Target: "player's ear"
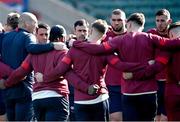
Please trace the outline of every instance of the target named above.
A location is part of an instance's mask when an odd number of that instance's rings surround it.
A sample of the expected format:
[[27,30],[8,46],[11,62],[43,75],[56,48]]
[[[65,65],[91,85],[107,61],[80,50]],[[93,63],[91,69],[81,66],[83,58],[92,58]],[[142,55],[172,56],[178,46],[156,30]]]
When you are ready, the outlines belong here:
[[172,23],[172,19],[169,19],[168,22],[170,25]]

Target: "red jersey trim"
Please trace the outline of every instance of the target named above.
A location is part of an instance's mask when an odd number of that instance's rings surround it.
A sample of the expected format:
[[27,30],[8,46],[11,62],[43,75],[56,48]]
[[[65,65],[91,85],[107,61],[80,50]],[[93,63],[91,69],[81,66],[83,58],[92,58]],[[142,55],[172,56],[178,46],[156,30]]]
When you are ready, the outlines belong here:
[[25,69],[26,70],[28,70],[30,66],[28,62],[24,61],[23,62],[21,65],[21,67]]
[[116,64],[119,60],[117,57],[116,58],[112,58],[110,62],[112,65]]
[[156,61],[162,62],[160,63],[167,64],[168,63],[168,59],[164,57],[158,57],[157,56]]
[[65,56],[64,58],[63,56],[62,62],[67,63],[65,64],[70,64],[71,63],[71,59],[69,57]]
[[112,49],[111,48],[111,47],[108,42],[103,42],[103,45],[106,50]]
[[160,41],[160,45],[165,45],[166,41],[166,40],[162,38]]

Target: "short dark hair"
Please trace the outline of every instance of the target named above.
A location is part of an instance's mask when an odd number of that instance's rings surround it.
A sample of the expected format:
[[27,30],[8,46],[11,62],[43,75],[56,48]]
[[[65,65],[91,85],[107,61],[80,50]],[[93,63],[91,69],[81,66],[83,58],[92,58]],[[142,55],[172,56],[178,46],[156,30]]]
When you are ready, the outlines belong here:
[[155,15],[158,16],[164,15],[168,17],[169,19],[170,17],[170,12],[166,9],[161,9],[157,11]]
[[101,19],[97,19],[99,20],[95,20],[92,24],[92,28],[94,28],[98,30],[100,32],[104,34],[104,32],[105,34],[108,29],[108,25],[106,21]]
[[112,14],[116,15],[120,15],[121,13],[125,13],[123,10],[119,9],[114,9],[112,12]]
[[178,21],[176,22],[171,24],[168,29],[168,33],[171,29],[177,28],[175,27],[180,27],[180,21]]
[[50,30],[50,26],[47,24],[42,22],[38,24],[38,27],[36,31],[38,31],[39,28],[43,28],[49,30]]
[[79,19],[81,20],[77,20],[74,24],[74,29],[78,26],[89,26],[89,23],[84,19]]
[[7,23],[5,23],[13,28],[11,29],[16,29],[18,26],[20,14],[19,14],[15,12],[12,12],[8,14],[7,19]]
[[65,28],[61,25],[56,25],[52,27],[50,31],[49,41],[50,40],[52,42],[56,41],[57,38],[65,37],[66,36],[66,32]]
[[127,20],[127,22],[131,21],[135,21],[134,22],[141,26],[145,24],[145,17],[143,13],[134,13],[132,14],[131,14]]
[[120,9],[114,9],[112,12],[111,16],[114,15],[121,15],[121,16],[125,18],[123,19],[126,19],[126,15],[124,11]]

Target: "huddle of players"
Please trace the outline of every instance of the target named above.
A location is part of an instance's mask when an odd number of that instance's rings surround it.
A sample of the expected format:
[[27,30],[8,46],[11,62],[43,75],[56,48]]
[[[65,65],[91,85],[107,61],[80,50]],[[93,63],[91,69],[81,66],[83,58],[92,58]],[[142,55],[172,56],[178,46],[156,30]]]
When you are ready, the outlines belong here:
[[[180,111],[178,110],[180,90],[179,88],[180,74],[178,66],[179,57],[178,49],[180,45],[179,37],[180,31],[180,22],[171,23],[172,21],[168,10],[164,9],[159,10],[156,14],[156,28],[150,29],[147,33],[143,32],[145,21],[145,16],[141,13],[133,13],[127,20],[125,14],[121,9],[116,9],[112,12],[111,19],[111,26],[108,26],[106,22],[102,20],[97,20],[93,22],[90,30],[88,23],[83,19],[74,23],[74,35],[69,35],[68,39],[65,39],[66,34],[65,29],[61,26],[55,26],[51,28],[49,42],[48,41],[48,33],[42,34],[46,40],[43,44],[52,44],[52,42],[65,42],[65,40],[70,48],[68,51],[61,46],[60,52],[52,49],[42,50],[47,53],[32,51],[19,66],[16,70],[7,70],[11,73],[5,75],[6,79],[1,81],[1,88],[6,88],[17,87],[17,84],[21,82],[21,79],[33,70],[35,74],[35,84],[33,84],[33,92],[32,97],[36,120],[67,120],[69,108],[71,112],[70,115],[70,120],[85,121],[89,120],[94,121],[104,121],[108,120],[115,121],[130,121],[134,120],[137,121],[168,120],[172,121],[179,120]],[[68,82],[74,87],[74,99],[70,97],[70,107],[68,104]],[[14,118],[7,112],[8,120],[19,120],[15,116]],[[24,120],[28,120],[31,115],[27,118],[26,114]],[[38,34],[38,30],[36,36],[39,43]],[[3,55],[2,62],[8,64],[8,61],[3,62]],[[4,39],[1,39],[1,43],[3,44]],[[8,37],[6,33],[3,38]],[[105,78],[102,77],[105,72]],[[158,100],[158,106],[155,104]],[[62,109],[57,110],[58,107]],[[13,66],[9,65],[12,69]],[[54,43],[54,49],[56,47]],[[1,77],[4,78],[3,74]],[[74,112],[75,118],[73,116]]]

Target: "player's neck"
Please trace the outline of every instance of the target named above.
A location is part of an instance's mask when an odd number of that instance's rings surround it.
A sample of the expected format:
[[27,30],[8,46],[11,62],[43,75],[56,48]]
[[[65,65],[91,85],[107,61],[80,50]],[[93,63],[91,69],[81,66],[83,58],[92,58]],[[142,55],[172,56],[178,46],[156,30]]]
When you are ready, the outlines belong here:
[[129,32],[142,32],[142,28],[140,27],[133,27],[128,30],[126,31]]
[[159,34],[163,36],[166,36],[168,34],[168,30],[163,31],[161,32],[162,31],[158,31]]
[[122,28],[122,30],[117,32],[118,31],[112,31],[117,35],[119,35],[123,34],[128,30],[126,28]]
[[102,36],[98,35],[94,35],[96,36],[90,36],[88,40],[89,42],[93,43],[97,43],[97,44],[101,43]]

